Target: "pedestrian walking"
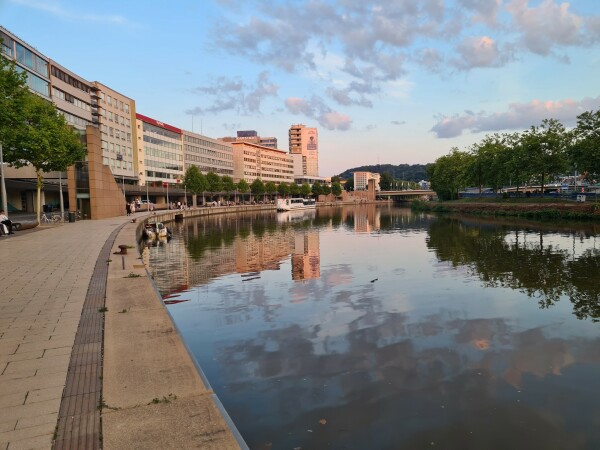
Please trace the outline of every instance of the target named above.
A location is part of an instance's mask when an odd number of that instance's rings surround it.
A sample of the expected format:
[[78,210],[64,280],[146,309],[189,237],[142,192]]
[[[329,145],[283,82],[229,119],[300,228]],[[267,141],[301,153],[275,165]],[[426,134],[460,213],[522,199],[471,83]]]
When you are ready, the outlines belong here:
[[131,206],[130,204],[126,202],[126,212],[127,216],[130,216],[131,212]]
[[133,214],[135,214],[136,210],[135,200],[134,202],[133,200],[130,206],[131,212]]

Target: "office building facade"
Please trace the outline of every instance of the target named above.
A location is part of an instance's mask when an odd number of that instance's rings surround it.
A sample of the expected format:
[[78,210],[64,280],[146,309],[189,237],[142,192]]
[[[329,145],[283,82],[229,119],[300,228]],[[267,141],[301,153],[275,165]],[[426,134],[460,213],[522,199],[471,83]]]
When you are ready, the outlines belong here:
[[295,172],[296,177],[318,177],[318,154],[318,132],[317,128],[311,128],[301,124],[295,124],[290,127],[289,132],[289,154],[296,155]]
[[233,142],[234,182],[239,182],[242,178],[251,184],[256,178],[260,179],[265,183],[271,181],[277,184],[283,182],[288,183],[293,182],[293,161],[290,155],[283,151],[269,148],[250,143],[242,142]]
[[146,184],[156,186],[166,184],[179,184],[183,180],[184,172],[182,130],[152,118],[136,113],[136,126],[138,154],[138,168],[140,175],[140,184]]
[[221,176],[227,175],[233,178],[234,173],[233,162],[233,149],[231,144],[188,131],[182,130],[184,161],[185,170],[192,166],[196,166],[204,174],[211,172],[215,173]]

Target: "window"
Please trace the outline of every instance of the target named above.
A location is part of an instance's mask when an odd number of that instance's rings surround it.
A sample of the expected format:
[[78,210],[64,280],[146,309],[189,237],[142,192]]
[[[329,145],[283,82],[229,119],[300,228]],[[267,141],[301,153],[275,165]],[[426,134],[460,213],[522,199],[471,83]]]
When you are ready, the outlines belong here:
[[124,111],[127,113],[129,113],[129,106],[130,105],[126,104],[124,106]]
[[107,95],[106,98],[107,103],[110,105],[112,101],[112,99],[110,95]]
[[116,108],[117,108],[117,99],[115,98],[113,98],[113,107]]
[[109,127],[109,135],[110,137],[114,137],[114,131],[113,127]]
[[120,131],[117,129],[115,129],[115,137],[116,139],[120,139]]
[[127,142],[131,142],[131,133],[127,133]]
[[109,165],[109,158],[107,157],[103,157],[103,164],[105,165]]
[[125,119],[126,123],[126,127],[129,128],[130,128],[130,119],[128,118]]
[[109,143],[109,151],[114,153],[114,145],[113,143]]
[[108,148],[108,142],[103,140],[101,142],[102,144],[102,148],[103,150],[107,150]]
[[108,114],[108,119],[109,121],[113,121],[113,113],[109,111]]
[[101,92],[100,95],[100,99],[102,103],[105,103],[105,97],[103,92]]
[[122,112],[124,110],[124,106],[122,101],[119,101],[119,108]]
[[121,125],[125,125],[124,117],[122,115],[121,117],[120,115],[119,122]]

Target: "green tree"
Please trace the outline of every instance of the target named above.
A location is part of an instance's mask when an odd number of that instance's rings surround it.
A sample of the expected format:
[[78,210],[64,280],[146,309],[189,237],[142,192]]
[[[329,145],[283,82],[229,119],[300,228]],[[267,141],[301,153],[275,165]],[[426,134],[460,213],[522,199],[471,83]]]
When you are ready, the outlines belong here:
[[339,184],[341,180],[340,176],[332,176],[331,178],[331,182],[332,184],[338,182]]
[[311,188],[310,184],[306,183],[303,183],[300,189],[300,192],[303,197],[305,197],[309,196],[311,192]]
[[293,182],[291,182],[289,187],[290,195],[295,196],[299,195],[300,193],[300,187],[297,183]]
[[317,198],[318,198],[318,196],[322,194],[322,186],[320,182],[319,181],[315,181],[312,186],[311,189],[311,194]]
[[215,173],[209,171],[206,176],[207,184],[207,189],[211,194],[211,200],[214,200],[214,194],[222,191],[223,187],[221,178]]
[[27,100],[30,94],[27,88],[27,79],[24,72],[18,73],[14,62],[4,57],[0,56],[0,155],[6,154],[0,161],[0,170],[2,177],[1,183],[2,187],[0,194],[2,198],[2,208],[8,215],[8,208],[6,194],[6,181],[4,178],[3,162],[11,163],[11,159],[8,154],[8,150],[17,147],[17,141],[16,136],[25,124],[25,108]]
[[333,182],[332,185],[331,191],[334,196],[338,197],[340,196],[342,192],[342,188],[340,183],[338,182]]
[[290,191],[290,189],[288,184],[284,182],[281,182],[278,186],[278,193],[283,197],[285,197]]
[[394,180],[392,176],[389,172],[385,172],[381,175],[380,180],[380,187],[381,191],[387,191],[391,190],[392,184]]
[[524,163],[528,170],[530,175],[539,177],[539,181],[541,185],[541,191],[543,196],[545,184],[551,176],[566,171],[567,167],[567,162],[566,153],[569,146],[569,135],[565,130],[564,126],[558,121],[554,119],[544,119],[539,127],[533,126],[528,130],[521,134],[521,143],[524,153],[527,157]]
[[196,208],[197,206],[197,198],[198,194],[203,193],[207,188],[207,183],[206,178],[200,171],[197,166],[192,165],[186,170],[183,181],[183,184],[187,190],[191,192],[193,196],[193,207]]
[[225,175],[221,178],[222,190],[226,192],[227,198],[229,200],[230,195],[236,188],[235,184],[230,176],[226,175]]
[[323,195],[327,195],[331,194],[331,188],[329,185],[325,184],[321,186],[321,194]]
[[465,152],[460,151],[456,148],[453,148],[450,153],[437,159],[433,165],[429,166],[432,188],[441,200],[449,200],[458,198],[459,189],[465,187],[466,171],[471,155]]
[[272,199],[273,193],[274,195],[277,191],[277,187],[276,184],[272,181],[267,181],[269,182],[265,183],[265,191]]
[[507,162],[505,141],[502,135],[495,134],[491,136],[487,136],[479,143],[472,146],[471,153],[473,157],[468,160],[465,176],[467,183],[477,186],[481,195],[483,185],[492,187],[495,193],[503,185],[505,180],[508,180],[507,173],[506,162]]
[[597,179],[600,177],[600,110],[584,112],[577,117],[577,126],[574,130],[574,141],[568,151],[570,160],[573,166],[581,173],[587,173],[590,178]]
[[243,195],[249,191],[250,189],[250,187],[246,180],[242,179],[238,182],[237,187],[238,191],[242,194],[242,199],[243,197]]
[[347,178],[345,185],[344,184],[344,189],[348,192],[350,192],[354,190],[354,180],[353,178],[349,178],[348,180]]
[[37,218],[39,223],[41,207],[40,203],[41,197],[40,193],[43,185],[43,172],[64,171],[76,162],[84,160],[86,153],[79,134],[69,125],[53,104],[34,94],[29,94],[25,103],[25,126],[19,128],[15,136],[16,140],[12,144],[7,153],[6,161],[15,167],[22,167],[26,165],[31,165],[35,168],[37,181]]
[[250,190],[253,195],[255,196],[255,201],[258,196],[263,195],[265,191],[265,187],[263,182],[258,178],[256,178],[252,183],[250,186]]

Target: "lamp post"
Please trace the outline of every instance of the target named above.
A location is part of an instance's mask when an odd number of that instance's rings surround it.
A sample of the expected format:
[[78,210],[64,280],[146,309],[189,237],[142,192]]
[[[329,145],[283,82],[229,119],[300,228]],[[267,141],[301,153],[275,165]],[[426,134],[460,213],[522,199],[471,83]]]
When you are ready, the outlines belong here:
[[59,172],[59,192],[60,206],[61,218],[61,222],[64,222],[64,203],[63,199],[62,182],[62,172]]
[[2,205],[2,209],[6,212],[4,213],[8,216],[7,198],[4,171],[3,154],[2,147],[2,143],[0,143],[0,169],[1,187]]

